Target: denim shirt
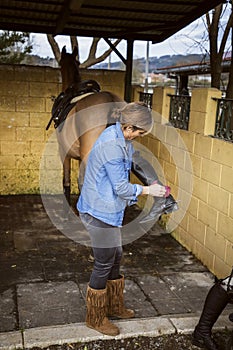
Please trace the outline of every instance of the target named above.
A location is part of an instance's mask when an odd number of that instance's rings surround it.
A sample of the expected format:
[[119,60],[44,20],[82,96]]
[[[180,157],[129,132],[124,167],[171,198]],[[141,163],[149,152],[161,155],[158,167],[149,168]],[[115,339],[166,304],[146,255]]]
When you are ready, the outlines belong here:
[[123,133],[121,129],[121,125],[118,121],[116,124],[105,129],[95,143],[89,155],[86,168],[83,187],[77,205],[77,209],[82,213],[87,213],[104,222],[113,226],[122,226],[123,219],[126,206],[137,203],[137,196],[141,194],[142,190],[142,186],[137,184],[130,184],[129,178],[134,150],[132,142],[125,140]]

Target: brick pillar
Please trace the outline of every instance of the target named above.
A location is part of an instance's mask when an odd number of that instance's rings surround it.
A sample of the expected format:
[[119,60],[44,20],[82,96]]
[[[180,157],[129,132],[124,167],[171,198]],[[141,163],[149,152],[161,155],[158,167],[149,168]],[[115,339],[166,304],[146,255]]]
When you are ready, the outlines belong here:
[[199,88],[193,90],[192,94],[190,110],[189,131],[190,131],[205,135],[214,135],[215,129],[216,117],[217,101],[213,100],[213,98],[221,98],[221,91],[215,88]]
[[152,110],[156,112],[161,118],[161,123],[167,123],[169,119],[170,103],[170,98],[167,94],[174,94],[176,90],[170,87],[155,87],[153,90],[153,99]]

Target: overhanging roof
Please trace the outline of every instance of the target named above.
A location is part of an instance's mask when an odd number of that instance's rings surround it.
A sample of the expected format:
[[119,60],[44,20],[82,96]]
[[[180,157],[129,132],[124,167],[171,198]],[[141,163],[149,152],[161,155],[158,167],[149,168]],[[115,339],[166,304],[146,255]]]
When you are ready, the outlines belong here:
[[214,7],[223,2],[218,0],[136,0],[42,0],[0,0],[0,29],[40,33],[70,35],[109,38],[117,38],[137,40],[147,40],[156,43],[163,41]]

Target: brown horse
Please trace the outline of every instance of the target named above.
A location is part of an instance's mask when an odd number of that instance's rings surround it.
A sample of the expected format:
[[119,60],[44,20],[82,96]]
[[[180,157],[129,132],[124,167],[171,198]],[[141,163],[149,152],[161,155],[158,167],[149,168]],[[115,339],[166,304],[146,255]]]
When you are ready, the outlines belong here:
[[[114,108],[121,108],[127,103],[116,95],[111,92],[105,91],[88,92],[71,99],[71,109],[66,118],[57,128],[57,138],[59,145],[60,156],[63,164],[63,185],[64,193],[69,204],[70,203],[71,161],[72,158],[80,161],[78,185],[80,189],[83,182],[83,176],[88,155],[98,137],[107,126],[107,125],[116,122],[110,119]],[[63,46],[60,63],[62,79],[62,88],[65,96],[69,95],[70,91],[78,91],[82,90],[83,83],[80,76],[79,69],[79,63],[76,58],[77,54],[77,50],[73,50],[72,54],[67,53]],[[156,180],[159,182],[158,176],[150,163],[137,152],[135,152],[131,171],[141,180],[144,185],[149,185]],[[170,194],[167,198],[154,198],[154,203],[149,213],[140,223],[157,220],[162,214],[171,212],[178,209],[177,204]],[[47,127],[50,125],[51,120]]]
[[[59,150],[63,166],[63,187],[68,203],[70,200],[71,168],[71,158],[81,161],[85,164],[90,151],[97,138],[110,122],[110,117],[113,109],[122,107],[125,102],[119,97],[113,93],[108,91],[100,91],[93,93],[83,94],[77,97],[77,102],[68,114],[66,119],[63,124],[62,128],[57,128],[57,137],[59,145]],[[65,92],[69,89],[80,90],[81,78],[79,70],[79,62],[76,58],[78,52],[75,48],[71,54],[66,52],[66,48],[63,47],[61,55],[60,65],[62,80],[62,91]],[[79,179],[82,182],[81,176]]]

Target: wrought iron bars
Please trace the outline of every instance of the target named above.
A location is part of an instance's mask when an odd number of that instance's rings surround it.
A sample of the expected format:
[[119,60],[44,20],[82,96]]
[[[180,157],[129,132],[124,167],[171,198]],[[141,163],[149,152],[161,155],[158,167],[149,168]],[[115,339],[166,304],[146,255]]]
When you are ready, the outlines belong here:
[[170,98],[170,107],[169,120],[170,124],[176,128],[187,130],[188,130],[189,122],[190,108],[191,96],[185,95],[173,95],[167,94]]
[[217,108],[216,117],[215,132],[214,136],[225,140],[233,142],[233,99],[228,99],[222,98],[224,99],[218,99],[214,98],[214,100],[217,100]]
[[139,95],[139,101],[144,102],[146,104],[147,104],[148,107],[152,108],[152,104],[153,94],[151,93],[141,92],[140,90]]

